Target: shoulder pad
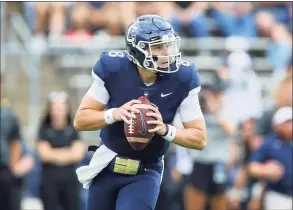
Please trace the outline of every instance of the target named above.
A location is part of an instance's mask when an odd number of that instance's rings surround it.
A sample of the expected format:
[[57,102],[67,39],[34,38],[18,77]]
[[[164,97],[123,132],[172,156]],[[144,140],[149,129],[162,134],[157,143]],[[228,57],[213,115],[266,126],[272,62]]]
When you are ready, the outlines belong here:
[[102,53],[100,58],[102,63],[104,64],[108,71],[113,72],[114,72],[120,69],[120,67],[123,63],[126,57],[127,58],[125,53],[121,51],[111,51],[107,52],[104,52]]
[[200,80],[197,68],[196,68],[195,64],[184,61],[183,61],[179,68],[179,79],[184,83],[189,83],[190,90],[191,90],[200,86]]
[[191,80],[192,74],[194,71],[198,71],[197,70],[194,64],[192,63],[188,63],[190,62],[183,61],[179,68],[178,72],[179,74],[178,73],[179,79],[183,82],[189,82]]
[[104,79],[111,73],[117,72],[124,64],[127,61],[125,60],[129,60],[126,55],[123,51],[111,51],[107,52],[103,52],[95,65],[92,71],[102,79]]

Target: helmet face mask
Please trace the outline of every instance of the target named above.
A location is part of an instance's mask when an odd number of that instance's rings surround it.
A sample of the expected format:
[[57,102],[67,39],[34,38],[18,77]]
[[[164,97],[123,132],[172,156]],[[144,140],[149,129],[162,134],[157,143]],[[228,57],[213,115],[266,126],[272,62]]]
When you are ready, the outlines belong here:
[[[126,37],[126,41],[128,54],[132,61],[139,66],[146,69],[154,72],[167,73],[172,73],[178,71],[181,61],[181,54],[179,50],[180,46],[180,37],[175,34],[173,29],[169,23],[165,20],[159,16],[151,15],[146,15],[139,18],[133,22],[130,26],[127,31]],[[141,25],[140,18],[143,18],[144,24]]]

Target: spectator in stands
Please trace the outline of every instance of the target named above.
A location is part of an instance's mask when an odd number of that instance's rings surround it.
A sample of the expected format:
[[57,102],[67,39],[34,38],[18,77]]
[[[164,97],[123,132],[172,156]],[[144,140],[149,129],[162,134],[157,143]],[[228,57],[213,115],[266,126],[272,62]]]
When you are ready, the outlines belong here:
[[135,18],[142,15],[150,14],[159,15],[167,19],[171,8],[171,6],[170,2],[157,2],[153,1],[149,2],[140,2],[136,1],[138,2],[120,2],[119,5],[119,10],[124,12],[120,12],[120,19],[121,19],[124,31]]
[[76,2],[72,9],[71,14],[71,25],[70,29],[66,31],[66,39],[69,43],[74,44],[84,44],[92,40],[93,33],[91,32],[89,28],[90,18],[90,10],[87,4],[85,3],[80,2]]
[[227,199],[226,194],[228,178],[228,170],[226,165],[232,157],[230,156],[229,147],[236,131],[236,126],[235,121],[223,113],[221,94],[215,87],[203,87],[201,99],[202,110],[206,121],[206,126],[209,131],[208,138],[209,145],[202,151],[190,150],[189,152],[194,164],[192,174],[190,175],[190,179],[185,188],[185,204],[187,210],[192,210],[196,209],[201,210],[205,209],[205,204],[210,198],[211,205],[211,209],[218,210],[227,209]]
[[266,55],[267,58],[273,66],[274,71],[278,71],[285,72],[285,69],[292,58],[292,34],[290,34],[286,27],[283,25],[278,24],[273,27],[271,37],[273,42],[270,44],[267,50]]
[[276,23],[275,19],[273,15],[266,11],[260,11],[256,13],[255,21],[257,26],[258,31],[258,35],[261,37],[271,37],[272,32],[273,28],[276,24]]
[[281,81],[276,89],[275,94],[275,101],[273,107],[268,108],[270,109],[265,110],[261,118],[257,121],[256,128],[256,138],[253,142],[259,142],[258,145],[262,142],[263,138],[270,133],[273,132],[273,127],[272,129],[271,123],[273,116],[277,109],[284,106],[292,106],[292,75],[288,74],[286,78],[285,78]]
[[[253,137],[249,143],[249,149],[250,153],[255,151],[257,149],[263,144],[264,138],[266,136],[273,132],[273,128],[271,124],[273,116],[277,109],[281,107],[288,106],[292,106],[292,76],[288,74],[287,77],[280,81],[276,91],[275,92],[275,100],[274,105],[267,110],[265,110],[261,118],[256,121],[256,129]],[[251,190],[252,198],[249,202],[249,206],[254,206],[254,208],[260,209],[260,206],[263,199],[264,189],[262,180],[258,180],[255,176],[253,179],[249,179],[248,186]],[[245,186],[245,178],[249,178],[246,175],[243,179]]]
[[31,157],[27,156],[22,156],[22,148],[20,127],[18,118],[11,108],[8,101],[2,97],[3,86],[3,75],[1,75],[1,116],[1,133],[0,144],[1,142],[0,150],[1,148],[0,157],[0,184],[1,188],[0,193],[0,205],[1,209],[10,210],[20,210],[20,207],[22,195],[22,184],[20,178],[30,171],[33,165],[33,161]]
[[292,4],[288,2],[283,2],[278,1],[274,2],[255,2],[256,4],[257,10],[266,11],[270,13],[275,17],[277,22],[285,25],[288,26],[290,25],[290,7],[292,7]]
[[[36,26],[35,29],[35,35],[32,40],[31,47],[32,51],[37,53],[41,53],[46,50],[47,46],[46,34],[48,33],[52,39],[58,38],[60,35],[64,33],[66,25],[66,9],[73,3],[69,2],[29,2],[30,6],[30,12],[34,11],[35,13]],[[48,29],[47,27],[48,24]]]
[[105,29],[108,34],[113,36],[118,35],[121,33],[122,28],[121,24],[121,20],[119,18],[120,13],[119,8],[119,3],[115,2],[103,1],[91,1],[86,3],[89,8],[89,12],[90,22],[94,30]]
[[[223,106],[228,113],[235,119],[238,125],[251,118],[256,119],[260,117],[262,113],[262,97],[261,93],[262,89],[262,86],[258,77],[252,69],[252,62],[250,57],[247,53],[243,51],[230,53],[224,63],[224,68],[220,68],[217,72],[222,81],[221,81],[226,88],[225,91]],[[243,110],[240,113],[239,110]],[[245,102],[249,101],[249,103]]]
[[[247,194],[244,194],[245,187],[247,183],[246,163],[250,154],[250,150],[254,147],[254,131],[255,121],[261,117],[262,113],[262,87],[259,79],[252,69],[252,62],[250,57],[247,53],[239,51],[230,53],[228,56],[224,66],[217,72],[225,85],[226,89],[224,100],[224,108],[236,121],[238,127],[241,128],[239,138],[240,139],[244,148],[244,159],[241,164],[236,176],[235,185],[232,191],[231,203],[233,208],[236,209],[241,205],[239,204],[245,205],[245,201],[247,201]],[[240,44],[234,43],[238,46]]]
[[197,37],[205,37],[209,36],[209,25],[207,17],[205,13],[208,7],[208,3],[204,2],[183,2],[185,1],[179,2],[171,2],[172,8],[170,12],[170,17],[169,15],[170,22],[174,28],[175,32],[182,33],[184,29],[192,36]]
[[274,115],[272,121],[274,132],[271,134],[265,137],[265,143],[251,156],[251,162],[249,165],[249,171],[251,175],[260,179],[263,179],[267,181],[264,203],[265,210],[282,209],[291,209],[292,207],[293,184],[292,183],[292,141],[292,107],[290,106],[279,108]]
[[257,32],[252,11],[253,6],[251,2],[217,2],[212,4],[213,10],[212,15],[216,22],[219,28],[222,32],[224,36],[236,36],[253,37],[257,37]]
[[80,187],[75,173],[76,165],[83,159],[85,152],[84,144],[80,140],[77,131],[74,129],[69,105],[68,95],[64,92],[52,92],[49,97],[49,100],[46,112],[41,124],[39,132],[39,139],[37,143],[37,150],[41,160],[42,167],[40,188],[41,196],[45,210],[52,210],[59,206],[64,210],[70,209],[71,210],[78,210],[80,206]]

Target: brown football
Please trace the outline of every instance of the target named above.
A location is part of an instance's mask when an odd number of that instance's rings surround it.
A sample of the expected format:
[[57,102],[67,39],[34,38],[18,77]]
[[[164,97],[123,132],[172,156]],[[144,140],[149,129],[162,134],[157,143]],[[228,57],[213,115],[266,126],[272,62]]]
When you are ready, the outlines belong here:
[[144,96],[142,96],[137,99],[143,103],[139,104],[135,104],[136,108],[141,112],[139,113],[134,113],[136,117],[136,119],[132,119],[130,120],[130,124],[124,123],[124,131],[127,139],[132,148],[136,151],[139,151],[145,148],[145,147],[150,141],[154,135],[153,133],[149,133],[147,130],[152,129],[156,126],[145,123],[150,120],[155,120],[155,118],[153,117],[147,116],[146,113],[151,112],[153,111],[149,109],[147,105],[151,105],[151,102]]

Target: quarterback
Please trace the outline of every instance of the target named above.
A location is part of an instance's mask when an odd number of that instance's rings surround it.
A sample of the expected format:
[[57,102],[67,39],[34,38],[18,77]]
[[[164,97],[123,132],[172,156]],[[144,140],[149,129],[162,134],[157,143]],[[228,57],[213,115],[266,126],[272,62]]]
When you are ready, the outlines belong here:
[[[181,54],[179,50],[180,38],[174,31],[169,22],[159,16],[153,15],[145,15],[139,17],[132,22],[125,33],[126,51],[112,51],[102,53],[92,71],[93,83],[82,100],[75,117],[74,125],[77,130],[84,131],[101,129],[101,144],[94,154],[89,165],[78,168],[76,172],[79,180],[85,188],[90,189],[87,204],[87,210],[154,210],[159,193],[163,168],[163,156],[171,142],[187,148],[202,150],[206,144],[206,132],[205,123],[198,100],[198,93],[200,89],[200,79],[195,65],[181,60]],[[139,112],[135,105],[142,102],[137,99],[141,96],[146,96],[155,106],[149,106],[150,112],[146,114],[156,119],[146,123],[156,125],[148,131],[155,134],[152,139],[141,151],[135,151],[127,141],[124,131],[124,123],[130,123],[130,119],[135,119],[134,113]],[[180,115],[184,128],[179,130],[172,125],[176,113]]]

